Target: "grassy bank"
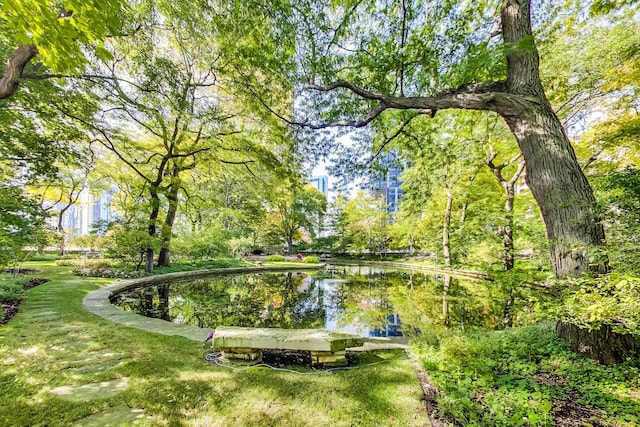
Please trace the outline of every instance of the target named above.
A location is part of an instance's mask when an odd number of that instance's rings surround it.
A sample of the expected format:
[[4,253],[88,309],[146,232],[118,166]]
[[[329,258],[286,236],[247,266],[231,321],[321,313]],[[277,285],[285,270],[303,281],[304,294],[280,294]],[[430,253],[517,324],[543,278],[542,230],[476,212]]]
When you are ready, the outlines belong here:
[[0,328],[0,425],[23,426],[115,425],[186,426],[272,425],[361,426],[407,426],[428,424],[420,398],[422,393],[411,365],[398,354],[381,353],[378,357],[389,358],[388,362],[349,371],[338,371],[327,375],[305,376],[260,369],[234,373],[206,362],[201,344],[183,338],[159,335],[112,323],[88,313],[82,305],[82,298],[89,292],[107,284],[113,280],[72,276],[69,268],[42,262],[24,266],[43,270],[37,277],[49,278],[50,282],[27,291],[18,316]]

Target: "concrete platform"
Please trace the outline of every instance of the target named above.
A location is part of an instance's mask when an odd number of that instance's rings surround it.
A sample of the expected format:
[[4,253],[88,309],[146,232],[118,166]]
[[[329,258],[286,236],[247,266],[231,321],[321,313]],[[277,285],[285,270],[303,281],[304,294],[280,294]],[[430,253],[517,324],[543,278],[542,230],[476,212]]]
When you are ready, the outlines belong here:
[[217,327],[214,334],[214,348],[236,348],[259,349],[298,350],[321,352],[332,352],[342,351],[350,347],[361,347],[364,343],[363,337],[347,332],[329,331],[321,329],[296,329],[262,328],[226,327]]

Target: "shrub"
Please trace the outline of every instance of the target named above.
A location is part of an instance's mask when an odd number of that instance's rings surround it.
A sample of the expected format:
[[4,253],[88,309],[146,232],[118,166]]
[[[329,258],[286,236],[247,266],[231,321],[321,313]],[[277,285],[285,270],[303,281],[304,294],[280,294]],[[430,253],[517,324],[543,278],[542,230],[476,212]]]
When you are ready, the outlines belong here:
[[19,299],[21,298],[24,283],[26,282],[26,279],[20,278],[14,278],[8,275],[0,278],[0,302],[2,302]]
[[319,262],[319,258],[315,256],[307,256],[303,258],[303,263],[314,264],[318,264]]
[[275,262],[281,262],[285,261],[284,256],[275,254],[277,255],[271,255],[267,257],[266,261]]
[[606,275],[561,280],[560,285],[565,285],[563,303],[557,306],[558,317],[565,321],[590,330],[598,330],[603,325],[610,325],[614,332],[633,335],[640,339],[640,300],[637,293],[640,289],[640,277],[614,272]]
[[36,254],[29,254],[26,258],[30,261],[49,261],[56,260],[60,258],[59,255],[50,253],[42,254],[34,253]]

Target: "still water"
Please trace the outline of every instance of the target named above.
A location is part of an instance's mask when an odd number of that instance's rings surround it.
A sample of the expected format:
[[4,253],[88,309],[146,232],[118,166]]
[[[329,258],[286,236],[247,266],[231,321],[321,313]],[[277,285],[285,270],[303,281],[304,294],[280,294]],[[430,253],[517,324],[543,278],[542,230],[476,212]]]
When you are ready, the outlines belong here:
[[501,298],[491,295],[491,289],[486,282],[452,279],[416,271],[392,270],[360,266],[329,266],[325,270],[309,272],[264,273],[213,277],[191,281],[136,288],[121,293],[112,298],[112,302],[123,309],[151,317],[213,329],[218,326],[268,327],[289,328],[318,328],[347,330],[365,336],[393,336],[412,335],[428,329],[432,331],[442,328],[451,329],[494,328],[501,323],[501,316],[504,309]]

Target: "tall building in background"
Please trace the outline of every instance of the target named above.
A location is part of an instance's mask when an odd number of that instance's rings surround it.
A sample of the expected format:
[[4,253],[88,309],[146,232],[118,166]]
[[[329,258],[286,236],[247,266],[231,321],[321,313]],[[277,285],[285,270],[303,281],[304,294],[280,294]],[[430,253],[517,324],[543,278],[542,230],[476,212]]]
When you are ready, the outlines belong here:
[[323,193],[328,200],[329,185],[328,178],[327,176],[317,176],[315,177],[311,177],[308,181],[309,185],[310,184],[319,191]]
[[401,187],[403,182],[400,178],[401,173],[407,168],[407,162],[401,160],[397,152],[393,151],[380,156],[376,170],[372,171],[369,181],[368,188],[362,188],[368,190],[372,196],[383,199],[387,205],[387,210],[391,215],[399,210],[399,202],[405,192]]
[[[80,195],[76,203],[69,208],[64,214],[62,225],[68,235],[86,235],[90,233],[94,224],[101,222],[110,222],[115,219],[111,206],[113,199],[113,194],[107,193],[102,193],[98,195],[91,194],[85,189]],[[55,227],[57,223],[55,219],[49,223]],[[54,205],[54,209],[60,211],[59,207]]]
[[[329,180],[327,176],[315,176],[308,179],[307,182],[319,191],[324,194],[325,198],[329,201]],[[319,229],[315,230],[317,237],[327,237],[327,231],[326,216],[321,222]]]

